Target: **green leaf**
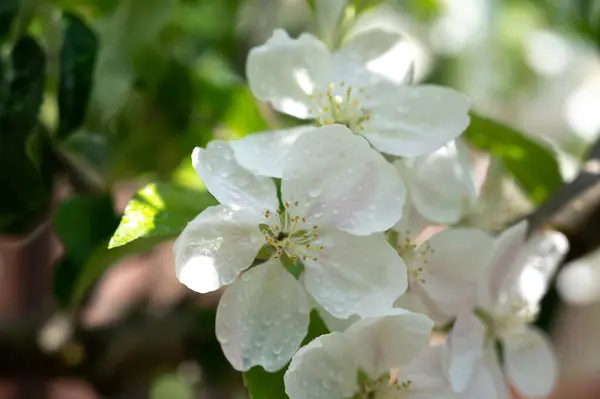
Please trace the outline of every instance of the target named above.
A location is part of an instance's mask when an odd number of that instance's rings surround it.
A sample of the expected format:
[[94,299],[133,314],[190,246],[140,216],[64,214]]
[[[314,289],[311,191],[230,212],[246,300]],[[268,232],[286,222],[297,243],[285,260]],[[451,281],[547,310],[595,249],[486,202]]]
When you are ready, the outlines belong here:
[[262,116],[256,100],[252,93],[247,86],[243,86],[234,92],[227,114],[223,118],[226,126],[235,132],[238,136],[242,136],[251,133],[267,130],[269,125]]
[[44,94],[46,57],[38,43],[32,37],[23,37],[16,44],[11,54],[10,63],[3,68],[4,80],[9,82],[7,96],[3,104],[0,104],[0,133],[3,146],[9,140],[20,148],[37,123],[37,119]]
[[0,0],[0,44],[9,35],[13,22],[18,13],[19,7],[19,0]]
[[128,245],[111,249],[107,248],[107,242],[105,241],[99,245],[84,264],[77,268],[78,272],[72,280],[69,289],[68,303],[73,309],[81,306],[87,297],[91,289],[98,280],[108,269],[119,261],[128,256],[138,253],[149,251],[157,245],[164,241],[163,237],[151,237],[136,240]]
[[507,170],[511,172],[519,184],[535,204],[539,204],[543,202],[562,185],[562,179],[558,162],[552,150],[542,143],[511,128],[498,122],[471,113],[471,123],[465,134],[467,139],[476,147],[489,152],[499,159]]
[[63,19],[63,42],[60,57],[60,77],[58,98],[59,114],[59,123],[57,136],[63,138],[79,127],[83,123],[92,86],[92,81],[96,56],[99,45],[95,33],[79,18],[71,14],[64,14]]
[[92,97],[94,105],[98,108],[104,119],[111,119],[124,105],[126,100],[129,95],[134,77],[133,64],[133,57],[143,48],[153,43],[162,29],[170,19],[175,0],[122,0],[113,14],[97,23],[101,43],[94,80],[100,84],[94,85]]
[[68,306],[77,282],[85,265],[100,245],[104,245],[118,224],[118,220],[113,208],[113,201],[108,193],[100,196],[88,197],[73,197],[62,203],[57,210],[53,218],[53,228],[61,240],[65,248],[65,256],[54,269],[53,280],[53,290],[55,299],[64,306]]
[[207,207],[218,203],[207,191],[195,190],[166,183],[157,184],[151,183],[137,192],[127,206],[120,224],[110,241],[109,248],[121,246],[141,237],[158,237],[169,238],[178,235],[186,225],[190,221]]
[[[244,373],[244,379],[245,385],[249,393],[250,399],[283,399],[289,397],[285,394],[285,390],[283,378],[288,365],[287,365],[279,371],[274,373],[270,373],[266,371],[260,366],[256,366]],[[323,321],[316,310],[312,310],[310,316],[310,322],[307,335],[303,341],[302,346],[306,345],[314,339],[329,332]]]
[[183,375],[175,373],[170,373],[161,376],[153,381],[150,394],[150,399],[191,399],[195,397],[189,380]]
[[39,140],[43,148],[36,155],[43,155],[44,159],[33,159],[26,150],[27,144],[35,130],[39,128],[37,119],[42,100],[45,80],[45,53],[32,37],[23,37],[16,44],[12,51],[6,58],[0,56],[0,184],[3,189],[3,194],[0,198],[0,232],[21,234],[28,231],[40,217],[45,210],[49,200],[51,187],[39,171],[48,172],[42,169],[52,167],[46,163],[51,159],[44,156],[48,153],[48,142]]
[[106,241],[118,225],[119,220],[114,211],[113,202],[109,194],[90,197],[71,197],[59,206],[53,218],[53,228],[60,238],[65,248],[66,255],[78,264],[86,261],[98,245]]

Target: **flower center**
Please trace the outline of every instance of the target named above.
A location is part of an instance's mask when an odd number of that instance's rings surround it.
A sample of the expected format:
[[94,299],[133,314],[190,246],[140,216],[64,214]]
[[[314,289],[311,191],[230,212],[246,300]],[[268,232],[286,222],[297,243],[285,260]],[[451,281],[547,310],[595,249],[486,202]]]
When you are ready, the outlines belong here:
[[300,202],[296,201],[291,203],[288,201],[284,201],[284,210],[278,209],[274,212],[268,209],[264,213],[265,223],[260,226],[266,242],[270,246],[275,249],[276,253],[272,256],[277,259],[283,255],[287,256],[293,260],[305,260],[309,259],[315,261],[318,259],[316,255],[324,247],[312,244],[319,236],[317,231],[319,226],[309,224],[305,218],[297,215],[292,216],[289,212],[290,208],[298,208]]
[[360,391],[351,399],[399,399],[409,392],[413,382],[410,380],[399,381],[397,378],[397,370],[392,370],[392,371],[384,374],[377,380],[365,379],[360,385]]
[[425,284],[427,276],[433,274],[432,270],[428,266],[429,260],[429,256],[435,252],[428,242],[418,245],[407,235],[405,239],[401,239],[399,235],[396,247],[398,253],[405,262],[407,267],[407,271],[409,279],[409,285],[414,284]]
[[508,311],[503,314],[496,317],[494,321],[494,331],[497,336],[501,335],[507,332],[518,330],[519,327],[534,322],[537,313],[529,308],[525,300],[518,298],[514,298],[509,304]]
[[308,96],[314,105],[313,109],[309,111],[316,120],[318,125],[327,125],[336,123],[344,125],[356,134],[360,134],[364,129],[363,123],[369,120],[370,116],[368,110],[363,107],[362,102],[369,97],[364,92],[363,88],[356,89],[347,85],[343,81],[338,84],[330,83],[326,92],[316,90]]

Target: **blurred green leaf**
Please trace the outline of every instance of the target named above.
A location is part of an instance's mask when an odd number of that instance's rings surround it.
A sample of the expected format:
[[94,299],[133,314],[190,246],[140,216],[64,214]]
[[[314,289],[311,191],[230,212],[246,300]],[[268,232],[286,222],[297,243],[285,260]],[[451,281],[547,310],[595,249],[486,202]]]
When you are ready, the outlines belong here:
[[150,399],[190,399],[194,398],[194,394],[188,382],[181,376],[175,373],[170,373],[161,376],[153,381],[150,394]]
[[261,131],[269,129],[269,125],[262,116],[257,102],[250,89],[246,86],[242,86],[234,92],[228,112],[223,118],[225,125],[234,132],[236,136],[243,136],[247,134]]
[[115,248],[131,242],[141,237],[162,237],[166,239],[178,235],[186,225],[190,221],[208,206],[217,205],[216,200],[206,191],[195,190],[166,183],[155,184],[151,183],[137,192],[127,206],[120,224],[110,241],[109,248]]
[[3,137],[3,146],[9,140],[13,142],[19,147],[24,143],[36,124],[44,92],[46,58],[41,46],[32,38],[27,36],[20,39],[12,50],[10,62],[3,67],[4,81],[8,81],[8,94],[3,104],[0,104],[0,133]]
[[467,139],[476,147],[489,152],[498,158],[507,170],[511,172],[519,184],[535,204],[539,204],[543,202],[562,185],[562,179],[558,162],[552,150],[540,142],[498,122],[471,113],[471,123],[465,134]]
[[137,240],[127,245],[111,249],[107,248],[107,240],[99,245],[84,264],[76,268],[77,273],[73,275],[75,277],[70,280],[71,284],[68,290],[70,294],[68,298],[68,303],[74,308],[81,306],[89,294],[90,290],[102,275],[112,266],[126,257],[139,253],[150,251],[157,245],[164,241],[164,237],[151,237]]
[[23,37],[16,44],[9,55],[0,57],[0,184],[3,189],[3,194],[0,198],[0,231],[19,234],[28,231],[45,210],[50,197],[49,181],[42,176],[40,170],[51,166],[45,164],[48,143],[43,139],[39,142],[42,146],[41,151],[37,151],[35,155],[43,155],[44,159],[32,159],[27,149],[27,144],[38,125],[38,115],[42,101],[45,79],[45,53],[32,37]]
[[95,33],[80,19],[76,15],[67,14],[63,15],[63,40],[60,58],[60,78],[58,98],[59,114],[59,123],[57,136],[63,138],[79,127],[83,123],[92,86],[92,80],[96,56],[99,45]]
[[441,9],[442,4],[442,0],[400,0],[402,1],[397,1],[402,7],[406,8],[407,12],[415,19],[419,21],[430,21],[434,18],[438,16]]
[[62,305],[67,306],[70,301],[77,281],[85,264],[100,245],[104,245],[118,224],[119,220],[113,209],[113,202],[109,194],[104,194],[99,196],[87,197],[71,197],[59,206],[53,218],[53,228],[61,240],[65,248],[65,256],[54,269],[53,282],[53,288],[54,296]]
[[10,32],[13,22],[18,13],[19,7],[19,0],[0,0],[0,44],[7,37]]
[[106,176],[109,170],[110,163],[113,152],[108,139],[104,135],[96,134],[84,129],[79,129],[56,146],[62,155],[74,168],[79,173],[80,177],[88,186],[98,188],[99,192],[107,189],[107,180]]
[[65,248],[66,255],[71,258],[77,263],[84,263],[98,246],[107,240],[118,225],[119,219],[115,213],[112,199],[108,193],[98,196],[86,197],[78,196],[69,198],[59,206],[53,218],[53,228],[60,238]]
[[99,22],[97,26],[101,44],[94,79],[98,84],[94,85],[92,97],[93,103],[105,120],[112,118],[123,106],[130,92],[134,77],[133,64],[133,58],[141,49],[152,44],[171,17],[172,10],[175,0],[122,0],[113,14]]
[[[260,366],[256,366],[244,373],[244,382],[249,393],[250,399],[283,399],[288,397],[285,393],[284,381],[283,378],[286,370],[289,364],[276,373],[270,373],[266,371]],[[316,338],[329,332],[323,321],[316,310],[312,310],[310,316],[310,323],[307,335],[300,346],[304,346]]]

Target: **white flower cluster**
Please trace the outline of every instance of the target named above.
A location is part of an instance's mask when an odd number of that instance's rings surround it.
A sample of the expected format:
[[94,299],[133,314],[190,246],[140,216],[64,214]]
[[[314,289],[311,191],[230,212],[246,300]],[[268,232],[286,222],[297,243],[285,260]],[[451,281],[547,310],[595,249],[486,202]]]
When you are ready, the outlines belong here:
[[[187,225],[175,245],[177,279],[192,289],[203,294],[228,285],[217,308],[216,333],[226,357],[236,369],[245,371],[257,365],[274,372],[289,364],[285,376],[286,393],[291,399],[398,398],[508,398],[509,384],[527,396],[544,396],[552,390],[557,374],[556,360],[546,338],[531,326],[551,270],[564,252],[566,243],[550,233],[525,246],[526,223],[520,223],[495,238],[476,228],[450,226],[459,224],[477,197],[466,147],[458,138],[468,126],[470,103],[466,97],[450,89],[428,85],[398,84],[369,69],[370,63],[400,41],[399,35],[376,29],[351,38],[335,53],[309,33],[294,39],[279,29],[265,44],[251,50],[246,70],[252,92],[281,112],[306,120],[307,124],[293,129],[258,133],[230,142],[216,140],[193,152],[193,166],[207,188],[222,205],[208,208]],[[308,330],[310,309],[316,309],[332,331],[299,348]],[[431,224],[449,227],[423,241],[422,231]],[[431,339],[435,328],[439,339]]]

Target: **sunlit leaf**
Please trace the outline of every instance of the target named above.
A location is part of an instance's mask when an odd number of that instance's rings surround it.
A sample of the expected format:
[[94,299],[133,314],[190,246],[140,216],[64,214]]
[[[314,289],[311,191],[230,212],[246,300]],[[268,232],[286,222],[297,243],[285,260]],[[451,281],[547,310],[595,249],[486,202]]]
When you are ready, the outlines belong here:
[[167,238],[173,237],[179,234],[189,221],[208,206],[216,205],[216,200],[206,191],[195,190],[166,183],[160,184],[151,183],[137,192],[127,206],[120,224],[110,241],[109,248],[118,247],[142,237],[152,237],[157,236]]
[[243,86],[236,90],[232,97],[228,112],[224,117],[224,122],[227,127],[232,130],[236,136],[240,136],[268,129],[269,125],[264,119],[261,113],[257,102],[248,87]]
[[498,122],[473,114],[471,114],[471,123],[465,134],[467,139],[476,147],[489,152],[498,158],[506,169],[512,173],[518,183],[536,205],[543,202],[562,185],[562,179],[558,162],[554,153],[549,147],[534,139]]

